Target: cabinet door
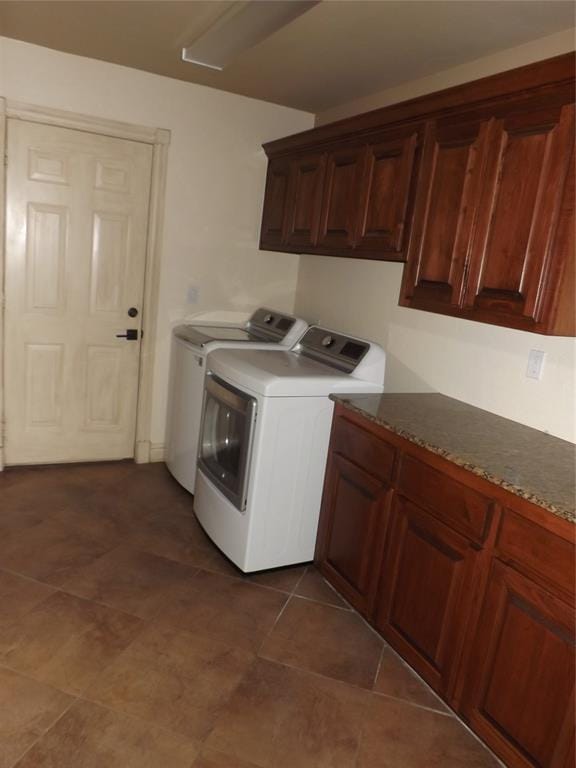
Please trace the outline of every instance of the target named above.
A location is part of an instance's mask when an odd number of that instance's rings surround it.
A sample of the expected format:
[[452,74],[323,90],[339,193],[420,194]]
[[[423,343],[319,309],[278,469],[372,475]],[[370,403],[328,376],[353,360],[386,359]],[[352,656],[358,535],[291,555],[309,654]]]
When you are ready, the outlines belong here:
[[321,570],[328,579],[346,598],[356,608],[365,615],[370,612],[375,594],[379,565],[379,555],[382,548],[385,505],[388,487],[384,484],[338,454],[333,453],[330,458],[326,480],[318,547],[316,556]]
[[417,134],[415,131],[407,136],[377,140],[369,143],[366,150],[365,168],[362,181],[362,191],[357,222],[356,245],[357,255],[400,261],[405,259],[404,251],[406,236],[409,199],[414,179],[415,161],[415,153],[417,145]]
[[482,122],[477,119],[468,121],[431,121],[426,127],[421,166],[416,197],[412,234],[402,288],[402,303],[416,308],[443,311],[447,308],[456,308],[461,304],[464,288],[464,279],[474,217],[478,204],[482,171],[489,131],[489,122]]
[[283,245],[285,238],[286,221],[289,185],[290,160],[283,158],[270,160],[268,167],[263,210],[260,243],[261,248],[276,249]]
[[438,521],[402,496],[396,496],[391,513],[390,531],[379,592],[381,599],[376,616],[376,626],[393,647],[439,692],[447,696],[450,692],[460,655],[463,635],[469,610],[473,576],[479,552],[469,540]]
[[493,566],[470,662],[471,682],[464,699],[464,712],[475,731],[511,766],[547,768],[566,768],[573,765],[574,707],[574,609],[514,570],[497,561]]
[[294,159],[291,163],[288,206],[286,243],[294,249],[306,250],[316,245],[320,220],[320,212],[325,163],[325,154],[312,154]]
[[339,255],[352,248],[354,241],[354,232],[359,210],[358,204],[363,165],[364,148],[360,146],[332,150],[327,156],[321,218],[318,245],[322,248],[338,250]]
[[574,137],[574,105],[569,105],[551,110],[536,108],[496,120],[489,150],[484,184],[471,256],[471,264],[464,304],[480,319],[498,317],[508,324],[530,327],[531,322],[542,320],[540,306],[544,295],[546,275],[554,254],[554,236],[559,216],[564,188],[571,162]]

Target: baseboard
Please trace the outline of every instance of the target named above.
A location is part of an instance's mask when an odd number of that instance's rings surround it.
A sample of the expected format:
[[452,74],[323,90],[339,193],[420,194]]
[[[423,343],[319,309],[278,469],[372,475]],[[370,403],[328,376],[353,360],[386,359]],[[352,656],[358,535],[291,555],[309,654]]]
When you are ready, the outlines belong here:
[[[164,461],[165,453],[165,445],[162,443],[151,443],[148,441],[141,441],[136,443],[134,455],[134,460],[136,464],[141,464]],[[100,457],[91,459],[83,459],[81,463],[88,461],[95,461],[93,462],[120,460],[107,457]],[[6,468],[4,460],[4,449],[0,444],[0,473]],[[49,461],[54,464],[60,463],[65,464],[71,464],[75,462],[68,458],[60,461]],[[32,466],[36,463],[42,465],[46,463],[44,460],[37,462],[32,462],[28,465]]]
[[165,459],[165,445],[162,443],[150,443],[149,461],[153,463],[158,462],[163,462]]
[[135,445],[134,459],[135,463],[140,464],[150,463],[150,452],[151,446],[150,441],[137,441]]

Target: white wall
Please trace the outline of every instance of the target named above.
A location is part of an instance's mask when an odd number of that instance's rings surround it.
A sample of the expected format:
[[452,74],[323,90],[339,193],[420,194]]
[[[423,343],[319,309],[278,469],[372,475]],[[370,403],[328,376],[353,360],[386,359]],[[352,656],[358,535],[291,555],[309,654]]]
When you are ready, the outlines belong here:
[[457,85],[500,72],[574,50],[575,44],[576,29],[568,29],[464,64],[450,69],[441,71],[420,79],[402,83],[397,86],[351,101],[320,113],[316,118],[316,125],[328,123],[353,115],[358,114]]
[[[163,443],[164,435],[170,326],[186,313],[215,309],[250,310],[261,303],[291,311],[293,307],[299,256],[258,251],[257,246],[267,160],[260,146],[263,142],[309,128],[313,123],[313,116],[303,112],[103,62],[70,55],[0,37],[0,97],[153,127],[169,128],[172,134],[169,158],[156,352],[152,443]],[[199,302],[194,305],[187,304],[187,288],[193,284],[199,288]]]
[[[576,443],[576,390],[575,377],[576,355],[574,340],[549,337],[431,314],[397,306],[403,265],[306,255],[301,257],[295,310],[306,317],[316,319],[326,325],[375,340],[384,345],[388,354],[386,385],[387,391],[437,391]],[[478,78],[502,70],[565,52],[573,45],[574,37],[560,34],[489,57],[429,79],[429,92],[462,82],[463,70],[467,80]],[[371,109],[425,93],[421,80],[362,101],[363,109]],[[541,382],[524,377],[529,349],[544,350],[547,357]],[[359,112],[359,101],[331,112],[328,116],[344,117]],[[326,114],[319,121],[326,122]]]

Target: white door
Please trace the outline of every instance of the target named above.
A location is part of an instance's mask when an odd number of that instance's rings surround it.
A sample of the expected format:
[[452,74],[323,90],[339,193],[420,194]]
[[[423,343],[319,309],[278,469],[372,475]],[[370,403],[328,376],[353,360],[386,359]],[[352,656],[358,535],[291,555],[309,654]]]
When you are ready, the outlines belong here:
[[[119,459],[133,456],[138,388],[141,325],[152,152],[150,145],[83,132],[10,119],[8,125],[5,356],[6,464],[24,464]],[[136,332],[136,341],[119,337],[129,329]]]

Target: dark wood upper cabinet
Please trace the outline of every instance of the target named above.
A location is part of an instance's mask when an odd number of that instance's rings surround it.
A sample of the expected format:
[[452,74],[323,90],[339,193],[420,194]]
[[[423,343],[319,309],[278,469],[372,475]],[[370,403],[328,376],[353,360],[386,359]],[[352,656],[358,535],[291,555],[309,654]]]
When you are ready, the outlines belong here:
[[384,136],[368,141],[365,151],[365,161],[361,187],[355,237],[356,256],[380,259],[405,261],[404,247],[406,240],[410,195],[414,185],[416,149],[418,142],[418,133],[414,130],[403,136]]
[[429,126],[425,140],[420,181],[418,188],[411,246],[403,279],[401,303],[414,308],[451,314],[475,320],[546,333],[559,333],[570,323],[566,315],[574,308],[573,297],[550,302],[548,295],[561,273],[568,276],[570,259],[559,224],[570,206],[566,196],[573,198],[573,181],[570,175],[574,134],[574,105],[553,104],[543,108],[539,99],[523,100],[516,105],[498,106],[484,112],[484,118],[467,124],[441,122]]
[[285,244],[294,249],[305,250],[317,244],[325,166],[325,156],[322,152],[295,158],[290,164],[289,185],[287,200]]
[[464,713],[476,732],[494,746],[509,765],[528,765],[540,768],[572,768],[574,764],[574,690],[575,684],[574,645],[574,608],[546,589],[496,560],[492,569],[470,663],[472,672],[464,704]]
[[284,158],[280,158],[271,161],[268,167],[260,239],[260,248],[273,250],[281,248],[285,241],[286,219],[289,185],[290,161]]
[[316,252],[395,261],[404,261],[407,224],[411,196],[414,186],[416,151],[418,144],[418,130],[388,132],[330,150],[327,155],[320,227]]
[[574,218],[574,107],[575,55],[567,54],[314,129],[264,145],[270,161],[260,246],[280,250],[406,262],[400,297],[402,306],[546,334],[576,336]]
[[447,307],[457,308],[462,300],[466,265],[475,216],[478,206],[483,169],[486,159],[489,122],[477,118],[429,121],[426,129],[408,262],[404,271],[402,291],[404,302],[410,306],[434,311]]
[[520,327],[531,329],[532,325],[546,319],[541,310],[547,279],[548,266],[554,255],[555,236],[572,158],[574,139],[574,104],[544,110],[535,104],[531,109],[493,120],[489,148],[475,236],[470,258],[470,271],[465,285],[464,306],[478,318],[500,316],[507,321],[515,320]]
[[352,146],[329,151],[326,160],[325,185],[323,193],[321,218],[318,242],[319,249],[334,249],[340,253],[348,253],[354,246],[355,233],[359,210],[358,206],[364,159],[364,148],[360,146]]

